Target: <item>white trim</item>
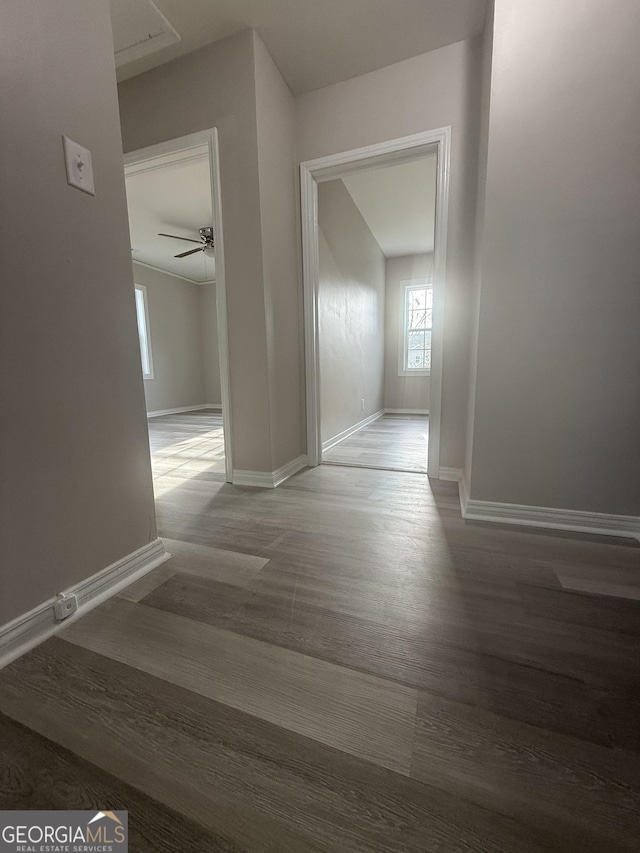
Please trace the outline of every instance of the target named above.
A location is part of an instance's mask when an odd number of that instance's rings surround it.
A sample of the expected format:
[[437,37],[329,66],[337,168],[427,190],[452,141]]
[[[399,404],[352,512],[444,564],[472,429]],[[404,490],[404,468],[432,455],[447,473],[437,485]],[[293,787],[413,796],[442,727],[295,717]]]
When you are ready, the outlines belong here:
[[432,360],[430,398],[431,420],[429,434],[428,474],[436,479],[439,475],[441,402],[442,398],[442,374],[446,257],[450,168],[451,128],[445,127],[301,163],[300,167],[303,273],[307,442],[308,464],[315,467],[322,461],[322,443],[320,431],[320,381],[318,327],[318,293],[319,283],[317,182],[331,179],[362,169],[368,169],[373,166],[405,161],[430,152],[435,144],[438,151],[437,172],[436,221],[434,255],[434,307],[432,337]]
[[306,413],[307,433],[307,453],[309,465],[313,468],[322,462],[322,443],[320,414],[319,333],[318,300],[319,278],[318,194],[316,181],[308,164],[302,163],[300,167],[303,287],[304,340],[305,356]]
[[147,289],[145,285],[134,282],[134,291],[139,291],[142,295],[142,300],[144,328],[144,339],[146,354],[149,369],[146,373],[144,370],[142,346],[143,342],[140,330],[140,323],[138,315],[138,307],[136,298],[136,313],[141,355],[141,368],[144,381],[150,381],[154,379],[153,355],[152,351],[151,332],[151,326],[149,316]]
[[272,473],[273,481],[273,487],[276,487],[307,466],[308,462],[306,455],[302,455],[276,470]]
[[204,403],[196,405],[172,408],[147,412],[147,419],[167,415],[184,413],[203,410],[211,407]]
[[202,281],[195,279],[167,270],[146,262],[139,260],[132,256],[132,262],[136,265],[149,269],[188,283],[193,283],[199,285],[216,284],[216,279]]
[[264,488],[274,488],[272,472],[265,472],[237,469],[233,471],[233,485],[242,486]]
[[302,455],[291,461],[273,472],[264,472],[245,470],[234,470],[233,475],[233,485],[240,486],[273,489],[307,466],[308,462],[306,455]]
[[322,443],[322,449],[323,453],[339,443],[367,426],[383,416],[386,410],[379,410],[379,411],[349,427],[338,434],[327,440]]
[[180,165],[204,160],[208,158],[208,147],[205,142],[198,146],[189,146],[171,150],[166,153],[147,158],[143,160],[135,160],[129,159],[129,155],[125,155],[125,173],[128,178],[158,170],[162,170],[171,165]]
[[616,515],[583,511],[522,505],[478,500],[470,498],[466,481],[463,477],[460,486],[461,509],[463,518],[469,520],[530,527],[551,529],[628,538],[640,539],[640,517]]
[[[431,377],[431,368],[413,369],[407,367],[409,323],[408,312],[409,314],[408,295],[409,289],[431,289],[433,295],[433,279],[421,278],[407,280],[403,280],[399,283],[404,286],[402,290],[402,308],[399,315],[400,328],[398,338],[398,377]],[[432,328],[424,331],[432,331]]]
[[440,466],[439,472],[440,474],[439,479],[447,481],[458,482],[462,481],[463,471],[459,468],[455,468]]
[[216,236],[216,297],[219,359],[225,455],[225,480],[231,482],[233,474],[233,441],[231,398],[231,386],[229,360],[228,323],[223,225],[218,133],[216,128],[207,133],[209,144],[210,169],[212,177],[212,190],[213,232]]
[[385,408],[384,411],[385,414],[404,414],[425,415],[429,415],[429,409],[411,408]]
[[216,274],[215,278],[218,326],[218,337],[225,452],[225,476],[227,482],[233,482],[233,439],[230,382],[225,262],[218,133],[216,127],[202,131],[127,153],[124,158],[125,168],[164,156],[197,148],[204,145],[208,146],[211,183],[212,223],[216,244]]
[[222,403],[203,403],[198,405],[166,409],[147,412],[147,419],[167,415],[184,413],[196,411],[209,410],[222,411]]
[[158,538],[88,578],[68,588],[63,592],[75,595],[78,601],[78,610],[62,622],[57,622],[54,617],[54,607],[57,597],[51,598],[6,624],[0,627],[0,669],[33,648],[121,590],[170,558],[161,539]]
[[465,470],[463,469],[461,477],[459,481],[459,495],[461,514],[464,519],[466,516],[467,508],[469,500],[470,492],[469,484]]

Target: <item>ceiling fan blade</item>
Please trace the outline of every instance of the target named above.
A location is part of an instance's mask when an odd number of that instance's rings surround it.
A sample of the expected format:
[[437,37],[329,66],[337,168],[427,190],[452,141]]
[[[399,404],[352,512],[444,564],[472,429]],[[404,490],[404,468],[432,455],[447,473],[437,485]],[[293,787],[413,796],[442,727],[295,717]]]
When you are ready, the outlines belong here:
[[189,238],[185,238],[180,236],[163,233],[158,233],[158,236],[163,236],[171,238],[176,239],[187,241],[195,243],[199,243],[202,241]]
[[203,247],[196,248],[174,256],[176,258],[183,258],[189,255],[199,252],[204,251],[205,246],[201,246]]

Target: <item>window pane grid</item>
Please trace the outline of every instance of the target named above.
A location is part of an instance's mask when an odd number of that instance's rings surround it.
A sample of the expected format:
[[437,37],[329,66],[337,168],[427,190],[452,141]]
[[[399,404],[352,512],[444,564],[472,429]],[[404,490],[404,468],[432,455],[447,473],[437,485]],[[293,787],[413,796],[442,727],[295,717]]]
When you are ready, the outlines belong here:
[[405,300],[404,359],[404,366],[406,371],[429,371],[431,366],[431,336],[432,322],[433,292],[431,284],[420,286],[407,286]]

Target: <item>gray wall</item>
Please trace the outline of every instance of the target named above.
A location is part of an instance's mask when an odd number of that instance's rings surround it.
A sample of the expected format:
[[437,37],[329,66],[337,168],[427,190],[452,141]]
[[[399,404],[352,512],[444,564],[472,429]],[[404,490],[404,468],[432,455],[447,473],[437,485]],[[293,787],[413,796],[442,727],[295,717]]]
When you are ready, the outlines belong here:
[[[236,469],[272,470],[303,450],[303,405],[299,324],[299,286],[292,276],[298,253],[294,246],[297,223],[293,134],[295,117],[299,161],[446,125],[453,127],[452,166],[444,348],[441,464],[461,468],[464,460],[468,397],[470,313],[477,178],[477,147],[481,76],[481,40],[466,41],[297,98],[295,103],[255,33],[245,31],[120,84],[124,146],[127,151],[217,125],[220,134],[223,214],[225,223],[232,409]],[[203,80],[212,82],[202,98]]]
[[430,376],[398,376],[399,350],[403,338],[404,292],[407,281],[414,279],[425,279],[432,280],[433,270],[433,253],[387,258],[385,277],[386,284],[385,301],[385,366],[384,407],[391,409],[429,409]]
[[264,286],[256,114],[256,91],[253,32],[246,30],[119,84],[119,91],[124,151],[130,151],[216,126],[219,136],[228,321],[234,461],[235,469],[272,471],[269,402],[267,332]]
[[[342,181],[321,182],[318,187],[319,261],[319,284],[318,307],[321,390],[321,439],[325,442],[367,417],[382,409],[384,405],[384,317],[385,257]],[[365,401],[364,412],[361,408],[362,397]]]
[[481,77],[482,41],[478,38],[448,46],[368,74],[297,97],[298,117],[298,159],[303,161],[447,125],[452,127],[451,183],[448,239],[442,410],[441,465],[461,468],[464,462],[468,397],[470,320],[477,183],[477,154]]
[[474,256],[471,301],[471,321],[470,360],[465,458],[463,473],[466,484],[470,483],[475,409],[475,399],[477,379],[477,361],[482,269],[482,243],[483,239],[489,133],[489,119],[491,92],[491,75],[495,2],[488,0],[484,28],[481,39],[481,87],[478,156],[476,210],[476,220],[474,240]]
[[233,435],[234,469],[270,472],[303,453],[302,397],[298,275],[298,249],[296,240],[297,204],[295,178],[295,122],[293,97],[255,32],[247,30],[129,80],[119,86],[125,152],[215,126],[220,140],[221,189],[223,213]]
[[500,0],[496,3],[476,398],[471,483],[472,498],[627,515],[640,515],[640,205],[640,181],[638,89],[640,54],[634,34],[640,31],[640,5],[634,0],[585,0],[561,5],[553,0]]
[[262,234],[262,250],[268,358],[269,408],[272,471],[303,454],[306,442],[303,432],[303,412],[304,404],[298,245],[299,197],[297,192],[295,147],[296,131],[295,101],[278,69],[258,36],[254,32],[254,47],[258,156]]
[[212,283],[199,286],[199,297],[200,325],[204,376],[205,402],[211,405],[221,405],[222,401],[221,390],[217,317],[216,285]]
[[[23,0],[0,5],[0,111],[3,129],[0,150],[0,221],[2,225],[0,264],[0,431],[2,571],[0,575],[0,625],[141,547],[156,537],[156,530],[133,285],[109,8],[106,0],[94,2]],[[67,186],[61,140],[62,132],[92,151],[96,197]]]
[[202,320],[200,286],[177,278],[169,274],[144,267],[134,263],[134,279],[137,284],[146,285],[154,378],[144,380],[147,413],[166,409],[202,405],[205,401],[205,382],[204,359],[201,335],[201,324]]

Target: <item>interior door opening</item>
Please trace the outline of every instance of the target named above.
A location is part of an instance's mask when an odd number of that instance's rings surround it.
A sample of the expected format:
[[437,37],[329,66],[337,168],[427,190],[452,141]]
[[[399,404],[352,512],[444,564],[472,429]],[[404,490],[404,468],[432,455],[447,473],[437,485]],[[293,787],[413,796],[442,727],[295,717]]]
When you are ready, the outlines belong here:
[[219,186],[217,135],[214,129],[127,154],[125,165],[136,308],[156,497],[188,480],[195,479],[224,482],[232,476],[232,440],[229,395],[223,241]]
[[377,146],[302,164],[303,222],[309,462],[408,471],[438,476],[441,381],[441,306],[443,289],[449,134],[447,129],[386,144],[384,152]]

